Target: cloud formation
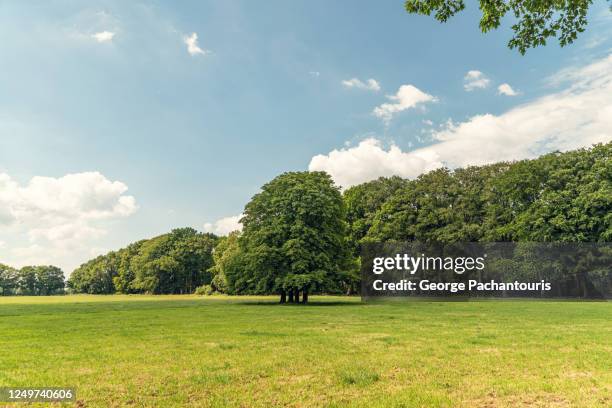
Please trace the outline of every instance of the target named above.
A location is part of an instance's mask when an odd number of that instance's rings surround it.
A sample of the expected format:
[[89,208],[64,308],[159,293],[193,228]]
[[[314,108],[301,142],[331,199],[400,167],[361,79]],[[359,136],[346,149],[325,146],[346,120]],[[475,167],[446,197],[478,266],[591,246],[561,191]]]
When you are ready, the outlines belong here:
[[405,84],[400,87],[395,95],[387,95],[387,99],[393,102],[389,103],[384,103],[380,105],[373,110],[373,114],[388,123],[394,115],[398,113],[425,103],[436,102],[437,98],[422,91],[410,84]]
[[376,92],[381,89],[380,84],[376,80],[372,78],[368,79],[364,82],[357,78],[350,78],[352,79],[342,81],[342,85],[348,88],[353,88],[373,91]]
[[92,36],[97,42],[102,43],[111,42],[116,34],[114,32],[106,31],[101,31],[103,32],[98,32],[92,35]]
[[505,83],[504,83],[498,86],[498,94],[502,95],[511,96],[517,96],[519,93],[512,88],[509,84]]
[[184,43],[187,45],[187,49],[188,53],[192,56],[201,55],[206,55],[210,53],[210,51],[205,49],[200,48],[198,41],[198,37],[197,33],[193,32],[192,34],[183,38]]
[[430,146],[410,151],[403,151],[393,144],[386,150],[380,140],[368,139],[351,148],[334,149],[329,154],[313,156],[308,169],[327,171],[340,186],[346,187],[377,178],[394,174],[406,177],[412,177],[438,167],[447,166],[452,168],[536,157],[544,153],[557,150],[564,151],[612,141],[612,59],[612,55],[585,66],[563,70],[551,82],[564,85],[563,89],[514,108],[499,115],[486,113],[474,116],[461,123],[450,123],[432,134],[436,142]]
[[464,89],[469,92],[478,89],[484,89],[488,87],[491,81],[481,71],[475,70],[471,70],[467,72],[464,78]]
[[79,252],[88,250],[86,245],[106,234],[106,230],[98,224],[104,221],[126,217],[134,213],[138,208],[134,197],[125,194],[128,188],[123,182],[111,181],[98,172],[87,172],[66,175],[58,178],[36,176],[23,185],[12,179],[8,174],[0,173],[0,232],[10,231],[16,242],[25,241],[26,245],[17,244],[9,245],[3,253],[4,262],[13,261],[18,266],[29,263],[46,263],[57,262],[64,268],[67,264],[66,257],[71,257],[73,263]]
[[436,168],[439,164],[434,161],[435,157],[430,157],[413,152],[404,152],[397,146],[392,144],[386,149],[383,142],[374,138],[369,138],[360,142],[357,146],[335,149],[326,155],[318,155],[313,157],[309,165],[309,171],[325,171],[329,173],[337,184],[343,187],[347,187],[384,176],[397,175],[408,178],[415,177],[419,174]]
[[239,220],[243,217],[243,214],[238,214],[240,215],[225,217],[218,220],[213,223],[208,223],[204,224],[204,231],[207,232],[213,233],[217,235],[227,235],[234,231],[242,231],[242,225]]

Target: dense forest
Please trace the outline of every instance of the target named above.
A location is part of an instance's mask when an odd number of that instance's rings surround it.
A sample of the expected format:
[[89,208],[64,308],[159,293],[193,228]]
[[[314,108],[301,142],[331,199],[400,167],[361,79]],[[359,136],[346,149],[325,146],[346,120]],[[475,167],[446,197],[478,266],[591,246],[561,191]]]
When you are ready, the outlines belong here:
[[[535,159],[475,166],[453,170],[441,168],[409,180],[397,177],[383,178],[352,187],[342,192],[325,172],[285,172],[265,185],[245,207],[242,232],[234,232],[225,237],[200,233],[190,228],[177,229],[167,234],[134,243],[127,247],[90,260],[75,270],[68,281],[68,290],[78,293],[184,293],[279,294],[282,302],[307,302],[309,293],[355,293],[359,287],[359,255],[363,244],[389,241],[456,242],[612,242],[612,143],[563,153],[551,153]],[[0,289],[0,293],[33,293],[24,290]],[[0,287],[6,279],[8,267],[0,270]]]

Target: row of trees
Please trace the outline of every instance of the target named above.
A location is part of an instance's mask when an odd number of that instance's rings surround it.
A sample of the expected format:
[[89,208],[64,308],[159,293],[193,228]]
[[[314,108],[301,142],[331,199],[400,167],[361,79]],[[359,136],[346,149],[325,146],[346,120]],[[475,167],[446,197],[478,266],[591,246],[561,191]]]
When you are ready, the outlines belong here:
[[362,242],[376,242],[392,240],[434,242],[483,242],[506,241],[563,242],[612,242],[612,143],[591,148],[562,153],[552,153],[536,159],[466,168],[453,171],[443,168],[421,175],[416,180],[381,179],[354,187],[345,192],[351,240],[356,247]]
[[266,184],[245,207],[242,232],[223,237],[200,233],[190,228],[177,229],[168,234],[134,243],[125,248],[94,259],[76,268],[67,284],[72,291],[86,293],[193,293],[198,286],[207,285],[207,290],[233,294],[278,294],[282,302],[307,302],[310,292],[349,293],[359,290],[360,249],[365,243],[390,241],[451,242],[537,241],[542,242],[606,242],[612,240],[612,143],[565,153],[552,153],[533,160],[500,163],[454,170],[438,169],[411,180],[394,177],[380,179],[352,187],[342,193],[325,172],[292,172],[283,174]]
[[73,292],[89,294],[130,293],[176,294],[193,293],[198,286],[211,283],[212,275],[208,270],[213,266],[212,251],[218,239],[215,235],[197,232],[194,228],[181,228],[151,239],[138,241],[124,248],[95,258],[80,266],[73,272],[68,281],[68,286]]
[[297,301],[296,293],[301,292],[306,299],[310,290],[333,292],[358,290],[361,245],[374,242],[412,241],[444,243],[469,242],[606,242],[612,241],[612,143],[565,153],[551,153],[537,159],[470,167],[453,171],[445,168],[432,171],[413,180],[406,180],[398,177],[382,178],[347,189],[342,196],[326,173],[286,173],[265,185],[246,207],[243,232],[222,239],[215,253],[215,266],[212,270],[215,289],[232,294],[249,293],[278,293],[283,303],[289,293],[289,300]]
[[20,269],[16,269],[0,263],[0,296],[19,295],[52,295],[64,293],[65,283],[63,271],[59,268],[54,266],[26,266]]

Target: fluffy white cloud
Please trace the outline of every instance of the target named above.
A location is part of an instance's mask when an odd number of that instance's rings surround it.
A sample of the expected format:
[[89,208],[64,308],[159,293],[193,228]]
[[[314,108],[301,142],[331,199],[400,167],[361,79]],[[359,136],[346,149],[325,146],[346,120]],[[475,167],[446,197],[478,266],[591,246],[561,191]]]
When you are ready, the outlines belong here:
[[32,178],[27,185],[21,186],[6,174],[0,174],[0,203],[12,219],[22,222],[33,220],[40,222],[54,222],[60,220],[85,220],[110,218],[130,215],[136,210],[135,197],[123,195],[128,189],[124,183],[117,181],[112,182],[98,172],[84,172],[86,173],[69,174],[59,178],[37,176]]
[[410,84],[400,86],[400,87],[395,95],[387,95],[387,98],[393,102],[391,103],[384,103],[380,105],[373,110],[373,114],[387,122],[389,122],[395,114],[411,108],[415,108],[417,105],[432,102],[436,102],[437,98],[422,91]]
[[28,263],[47,263],[56,262],[62,267],[73,264],[74,258],[87,249],[88,244],[105,234],[106,230],[99,225],[103,221],[126,217],[138,210],[134,197],[125,194],[128,188],[123,182],[111,181],[97,171],[84,173],[70,174],[57,178],[36,176],[23,185],[12,179],[8,174],[0,173],[0,233],[10,233],[12,241],[3,252],[2,257],[18,266]]
[[490,81],[481,71],[475,70],[471,70],[467,72],[464,78],[464,89],[467,91],[472,91],[476,89],[483,89],[489,87]]
[[100,43],[111,42],[116,34],[114,32],[106,31],[101,31],[103,32],[98,32],[92,35],[92,36],[96,41]]
[[514,96],[518,95],[518,92],[513,89],[509,84],[505,83],[504,83],[498,86],[498,94],[509,96]]
[[210,51],[205,49],[200,48],[198,41],[198,37],[197,33],[193,32],[192,34],[183,38],[184,43],[187,45],[187,50],[190,55],[195,56],[199,54],[202,55],[206,55],[210,53]]
[[335,150],[326,155],[319,155],[312,158],[308,169],[328,171],[337,183],[345,187],[384,176],[395,174],[406,177],[412,177],[440,166],[459,167],[470,165],[480,165],[500,161],[532,158],[544,153],[556,150],[565,151],[612,140],[612,55],[580,68],[566,69],[554,77],[552,82],[559,84],[565,83],[565,88],[512,109],[500,115],[486,114],[477,115],[461,123],[450,123],[444,128],[432,134],[436,143],[424,148],[405,152],[393,145],[387,150],[382,147],[382,143],[374,139],[365,140],[355,147]]
[[242,231],[242,225],[239,220],[243,217],[243,214],[238,214],[240,215],[225,217],[220,219],[213,223],[208,223],[204,224],[204,231],[212,233],[219,235],[226,235],[234,231]]
[[380,84],[374,79],[370,78],[364,82],[357,78],[353,78],[351,79],[342,81],[342,85],[348,88],[354,88],[374,91],[376,92],[381,89]]
[[309,171],[327,171],[338,185],[347,187],[384,176],[398,175],[404,177],[410,178],[440,166],[432,155],[427,153],[422,155],[415,152],[404,152],[393,143],[386,149],[381,141],[373,138],[369,138],[360,142],[357,146],[334,150],[326,155],[318,155],[313,157],[309,165]]

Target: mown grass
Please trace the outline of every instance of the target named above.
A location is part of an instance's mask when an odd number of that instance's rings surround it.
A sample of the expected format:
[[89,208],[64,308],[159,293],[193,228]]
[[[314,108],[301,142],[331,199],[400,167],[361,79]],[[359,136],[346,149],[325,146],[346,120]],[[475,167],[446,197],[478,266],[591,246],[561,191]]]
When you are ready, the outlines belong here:
[[308,306],[276,305],[276,298],[247,298],[172,296],[70,296],[37,298],[0,298],[0,386],[76,386],[79,406],[191,406],[268,407],[272,406],[443,407],[587,407],[612,405],[612,302],[493,301],[473,302],[400,302],[362,305],[357,298],[314,297]]

